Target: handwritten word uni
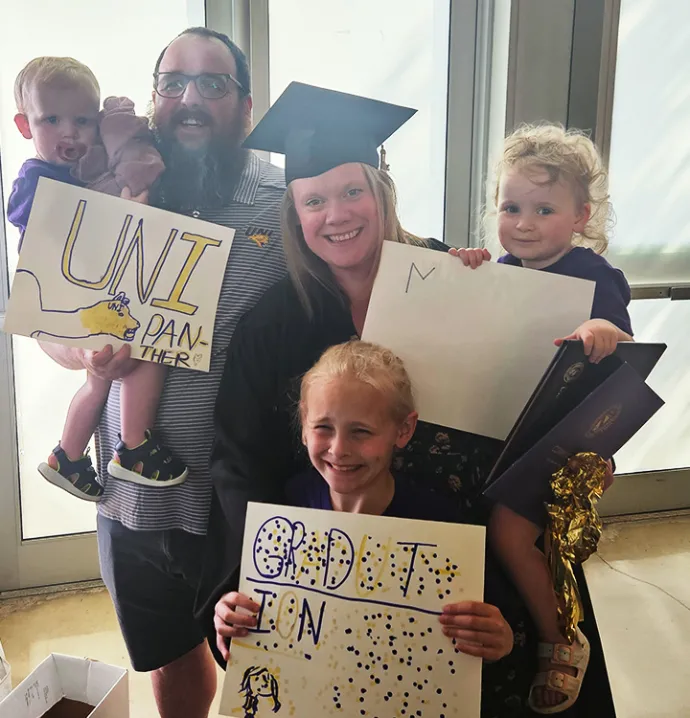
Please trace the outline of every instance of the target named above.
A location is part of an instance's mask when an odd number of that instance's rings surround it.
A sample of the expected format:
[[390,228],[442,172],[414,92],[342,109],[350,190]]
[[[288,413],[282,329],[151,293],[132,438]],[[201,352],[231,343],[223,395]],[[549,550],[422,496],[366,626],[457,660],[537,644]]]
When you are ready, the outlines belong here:
[[133,218],[133,214],[127,214],[123,221],[116,243],[104,273],[99,278],[87,279],[75,276],[72,270],[72,258],[87,207],[87,200],[79,200],[67,236],[62,256],[61,269],[64,278],[73,285],[94,290],[102,290],[108,287],[109,294],[116,295],[125,272],[134,257],[135,263],[137,293],[140,304],[145,304],[149,301],[174,242],[178,240],[190,243],[189,252],[182,266],[179,270],[167,298],[153,298],[150,302],[151,306],[188,315],[195,315],[199,306],[182,300],[182,295],[189,282],[191,276],[207,248],[221,246],[220,240],[188,232],[179,233],[177,229],[171,229],[165,244],[154,265],[147,282],[144,281],[144,220],[140,218],[125,250],[125,247]]

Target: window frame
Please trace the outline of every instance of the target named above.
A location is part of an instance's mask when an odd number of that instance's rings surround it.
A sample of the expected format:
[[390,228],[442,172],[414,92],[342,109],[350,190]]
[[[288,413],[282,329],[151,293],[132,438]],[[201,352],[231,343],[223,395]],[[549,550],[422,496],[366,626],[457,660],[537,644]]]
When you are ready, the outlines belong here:
[[[450,2],[449,69],[445,172],[446,187],[444,207],[444,242],[459,247],[478,246],[478,223],[482,205],[481,199],[487,154],[488,103],[491,69],[491,46],[494,0]],[[270,106],[269,0],[206,0],[208,25],[231,36],[245,52],[249,60],[252,76],[253,122],[258,123]],[[257,153],[267,160],[265,153]]]
[[[565,0],[559,3],[546,0],[459,0],[451,2],[444,214],[444,241],[453,246],[481,246],[480,219],[483,211],[492,125],[508,130],[520,122],[548,118],[566,124],[592,117],[594,137],[607,158],[610,145],[620,0]],[[99,574],[94,533],[24,541],[21,534],[20,493],[12,339],[0,333],[0,401],[7,411],[0,423],[0,489],[5,500],[0,503],[0,590],[89,579]],[[204,0],[204,15],[197,9],[190,17],[230,36],[247,54],[252,72],[254,122],[258,122],[269,108],[269,0]],[[690,507],[690,468],[621,475],[600,505],[604,515],[647,513]],[[633,299],[659,297],[690,298],[690,276],[686,285],[634,286]],[[495,18],[508,18],[507,68],[494,67]],[[10,285],[6,253],[0,250],[0,321],[3,317]],[[69,566],[54,561],[55,550],[71,552]],[[492,106],[497,89],[506,103]],[[0,243],[6,242],[4,222],[0,228]],[[190,8],[199,8],[193,0],[186,0]]]
[[[490,106],[493,83],[501,84],[503,68],[492,66],[495,22],[499,13],[510,19],[504,130],[508,131],[521,122],[546,118],[566,124],[590,117],[595,141],[608,153],[610,134],[620,0],[566,0],[557,4],[549,0],[474,0],[451,3],[444,227],[444,241],[453,246],[479,246],[489,156],[491,112],[496,110]],[[602,514],[610,516],[690,508],[690,468],[620,475],[601,505]],[[254,122],[258,122],[269,106],[269,23],[268,0],[232,0],[232,22],[225,28],[244,49],[248,48],[254,88]],[[683,296],[678,288],[640,287],[634,289],[634,299],[650,296]],[[207,0],[207,9],[221,0]]]
[[[96,532],[91,531],[66,535],[24,539],[22,531],[20,470],[14,374],[14,357],[11,336],[0,331],[0,406],[4,407],[0,419],[0,540],[0,593],[93,580],[100,577]],[[10,187],[4,186],[0,176],[0,219],[0,328],[3,324],[10,287],[5,216],[5,209]],[[213,5],[213,12],[222,11],[224,3],[193,0],[186,0],[188,21],[194,25],[204,24],[207,19],[208,6]],[[0,142],[0,161],[2,157],[2,146]],[[70,560],[61,560],[68,555]]]
[[[546,119],[566,125],[591,117],[593,136],[607,160],[610,143],[618,34],[621,0],[565,0],[556,4],[548,0],[495,0],[495,4],[510,4],[510,41],[507,76],[505,127],[507,133],[522,122],[536,122]],[[690,508],[690,466],[688,468],[621,474],[601,502],[601,513],[607,516],[657,512]],[[641,286],[633,288],[633,299],[673,297],[680,299],[690,295],[686,286]]]

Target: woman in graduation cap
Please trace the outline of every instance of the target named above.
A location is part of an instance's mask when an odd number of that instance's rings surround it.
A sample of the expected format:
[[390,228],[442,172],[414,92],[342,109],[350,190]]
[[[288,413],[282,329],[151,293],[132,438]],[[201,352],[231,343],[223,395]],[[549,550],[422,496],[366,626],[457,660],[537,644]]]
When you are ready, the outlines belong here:
[[[214,604],[226,592],[236,588],[247,503],[251,501],[285,503],[284,489],[289,480],[310,464],[295,428],[295,409],[300,380],[326,349],[361,334],[384,240],[426,246],[431,250],[448,251],[441,242],[417,238],[403,230],[396,213],[394,183],[379,166],[378,147],[416,112],[411,109],[293,82],[246,139],[247,148],[285,154],[286,191],[282,211],[282,236],[290,276],[276,284],[238,324],[229,348],[216,406],[216,435],[211,471],[215,489],[209,524],[206,563],[200,591],[201,614],[214,648],[212,617]],[[485,518],[475,504],[483,480],[499,451],[501,443],[420,422],[414,437],[394,468],[442,493],[456,504],[458,521],[482,523]],[[515,591],[489,559],[486,586],[487,601],[497,603],[517,634],[516,647],[510,656],[484,670],[484,715],[519,716],[532,672],[533,649],[524,651],[526,614]],[[483,250],[455,252],[467,264],[475,266]]]

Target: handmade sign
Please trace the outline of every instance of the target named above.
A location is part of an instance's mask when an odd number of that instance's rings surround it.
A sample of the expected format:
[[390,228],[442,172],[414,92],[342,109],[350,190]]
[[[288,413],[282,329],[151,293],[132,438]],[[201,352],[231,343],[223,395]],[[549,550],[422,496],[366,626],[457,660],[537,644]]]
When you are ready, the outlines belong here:
[[249,504],[244,538],[240,590],[261,605],[257,626],[247,638],[233,640],[221,701],[220,714],[242,718],[263,718],[267,716],[368,716],[372,718],[396,718],[404,715],[431,718],[479,718],[481,660],[457,652],[450,639],[443,634],[438,618],[444,605],[461,600],[482,600],[485,528],[262,504]]
[[39,182],[16,270],[3,331],[73,346],[99,350],[110,343],[115,349],[129,343],[134,358],[204,371],[209,369],[216,309],[234,230],[122,199],[42,178]]
[[555,353],[554,339],[569,335],[590,316],[594,290],[594,282],[494,263],[487,263],[474,270],[464,266],[459,259],[442,252],[385,241],[381,261],[368,310],[362,338],[386,346],[403,359],[414,386],[420,418],[428,422],[502,440],[506,438]]

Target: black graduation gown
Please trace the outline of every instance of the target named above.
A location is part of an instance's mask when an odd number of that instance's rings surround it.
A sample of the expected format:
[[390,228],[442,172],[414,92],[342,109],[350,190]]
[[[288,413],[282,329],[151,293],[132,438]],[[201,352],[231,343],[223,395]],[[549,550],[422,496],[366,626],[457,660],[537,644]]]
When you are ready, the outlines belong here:
[[[255,306],[240,320],[229,345],[215,408],[215,440],[211,460],[213,491],[202,577],[197,598],[197,612],[206,627],[212,622],[213,608],[218,599],[237,584],[247,501],[285,503],[284,488],[290,479],[310,465],[299,440],[296,412],[301,377],[329,347],[347,341],[357,334],[345,299],[334,294],[315,281],[309,287],[315,313],[310,317],[304,307],[290,278],[286,277],[268,290]],[[431,249],[447,252],[448,246],[435,240],[428,240]]]
[[[309,318],[289,277],[275,284],[239,323],[229,347],[215,410],[216,438],[211,461],[211,473],[214,486],[202,577],[197,600],[197,613],[218,663],[225,665],[215,647],[213,616],[215,603],[223,594],[237,587],[247,501],[286,503],[284,491],[289,480],[310,465],[297,431],[296,413],[300,379],[328,347],[347,341],[357,334],[346,303],[317,284],[311,288],[315,313]],[[420,422],[409,446],[395,460],[394,469],[446,496],[455,506],[458,522],[483,523],[486,517],[480,494],[482,483],[500,450],[501,442]],[[495,664],[485,664],[483,675],[482,718],[514,718],[525,715],[524,701],[536,666],[536,633],[521,598],[495,562],[487,556],[487,572],[492,571],[492,595],[485,598],[498,605],[517,636],[513,653]],[[431,248],[448,250],[446,246],[432,240]]]
[[198,614],[206,630],[210,632],[215,603],[226,592],[237,586],[247,503],[251,501],[285,503],[284,489],[288,481],[308,465],[308,458],[300,445],[295,412],[299,395],[299,380],[328,347],[347,341],[356,334],[349,311],[339,299],[320,286],[313,288],[317,299],[314,318],[309,318],[290,279],[286,277],[268,290],[253,309],[240,320],[230,343],[215,408],[215,440],[211,460],[213,490],[202,576],[197,599]]

